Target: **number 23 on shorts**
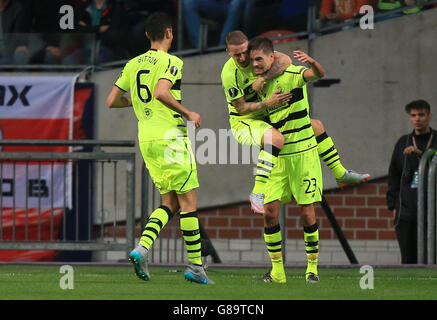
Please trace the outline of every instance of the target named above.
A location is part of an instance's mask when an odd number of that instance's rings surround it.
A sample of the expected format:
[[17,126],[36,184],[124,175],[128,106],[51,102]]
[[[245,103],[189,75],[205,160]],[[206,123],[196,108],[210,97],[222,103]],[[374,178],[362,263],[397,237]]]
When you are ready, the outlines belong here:
[[317,182],[316,178],[312,178],[310,179],[305,179],[303,180],[304,184],[306,187],[305,193],[308,194],[314,193],[317,189]]

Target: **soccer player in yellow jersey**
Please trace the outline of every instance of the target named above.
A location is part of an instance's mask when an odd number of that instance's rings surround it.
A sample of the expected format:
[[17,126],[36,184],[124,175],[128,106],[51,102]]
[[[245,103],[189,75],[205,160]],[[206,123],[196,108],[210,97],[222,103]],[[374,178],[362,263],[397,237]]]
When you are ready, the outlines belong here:
[[[264,189],[272,169],[276,163],[278,155],[283,146],[284,138],[280,132],[269,124],[267,109],[277,106],[289,101],[291,98],[288,92],[275,92],[270,99],[261,102],[256,93],[261,90],[264,82],[272,79],[281,74],[292,62],[290,58],[281,52],[274,52],[274,60],[270,69],[262,74],[254,74],[248,51],[248,38],[240,31],[231,31],[226,38],[227,51],[230,57],[223,67],[221,75],[222,83],[228,104],[230,119],[230,125],[234,136],[239,143],[245,145],[255,145],[261,147],[258,160],[254,186],[249,198],[252,210],[256,213],[264,214]],[[348,185],[359,183],[369,179],[369,174],[361,174],[345,169],[341,163],[339,155],[332,139],[327,134],[322,122],[311,118],[311,124],[315,133],[317,142],[319,155],[335,175],[338,186],[342,188]]]
[[[173,39],[171,18],[166,14],[157,12],[150,15],[146,23],[146,35],[152,44],[150,50],[128,61],[107,99],[108,106],[112,108],[132,106],[138,121],[138,134],[139,146],[147,168],[154,183],[161,195],[162,205],[151,213],[138,245],[129,255],[136,274],[139,278],[146,281],[150,279],[147,264],[148,251],[168,221],[180,210],[180,226],[188,254],[188,266],[184,274],[187,280],[205,284],[214,283],[207,276],[203,267],[201,257],[201,245],[195,188],[199,187],[197,175],[196,163],[187,134],[187,130],[182,117],[194,123],[197,129],[201,123],[201,117],[181,104],[181,85],[183,61],[177,57],[168,53]],[[129,90],[131,99],[123,95]]]
[[[266,108],[282,105],[290,100],[292,95],[288,93],[277,92],[269,99],[265,101],[259,100],[256,92],[253,87],[259,81],[253,71],[248,53],[248,39],[240,30],[229,33],[226,39],[228,54],[232,57],[224,64],[221,74],[222,83],[228,103],[230,127],[235,138],[242,145],[257,146],[261,147],[257,165],[254,187],[249,197],[252,209],[255,213],[264,214],[263,206],[264,186],[272,168],[276,162],[277,156],[283,145],[283,136],[268,123],[268,116]],[[265,78],[273,78],[281,74],[291,62],[290,58],[280,53],[275,53],[275,63]]]
[[[278,217],[280,204],[288,203],[294,198],[299,206],[304,232],[304,236],[307,258],[306,282],[310,283],[319,282],[317,268],[319,241],[318,227],[315,216],[314,203],[321,201],[323,185],[321,168],[317,148],[317,143],[309,114],[309,107],[306,90],[306,84],[324,76],[325,71],[318,62],[301,51],[296,50],[293,55],[301,62],[308,63],[310,68],[291,65],[285,70],[283,74],[266,83],[261,94],[261,99],[268,99],[275,91],[293,92],[293,99],[281,106],[268,109],[270,124],[284,136],[284,144],[278,156],[278,161],[275,167],[273,168],[265,189],[264,237],[269,255],[272,262],[272,270],[264,276],[264,281],[286,283],[286,278],[283,266],[282,253],[282,240]],[[249,45],[249,50],[255,74],[262,74],[270,69],[274,59],[273,44],[269,39],[259,37],[252,40]]]

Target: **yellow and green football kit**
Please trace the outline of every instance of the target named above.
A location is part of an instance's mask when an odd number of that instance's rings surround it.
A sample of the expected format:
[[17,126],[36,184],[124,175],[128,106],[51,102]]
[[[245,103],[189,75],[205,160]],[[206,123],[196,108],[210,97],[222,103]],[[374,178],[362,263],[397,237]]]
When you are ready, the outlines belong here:
[[272,127],[265,121],[268,121],[268,115],[265,110],[249,113],[241,116],[231,102],[244,96],[246,102],[256,102],[260,101],[257,94],[252,88],[252,84],[257,78],[250,63],[247,67],[242,67],[231,57],[225,64],[222,70],[221,77],[223,87],[228,104],[230,127],[235,137],[240,144],[250,146],[261,146],[261,140],[265,131]]
[[228,105],[230,119],[229,120],[231,129],[234,137],[240,144],[248,146],[257,146],[261,148],[258,160],[254,187],[251,193],[263,193],[265,184],[269,177],[271,171],[277,160],[278,149],[267,143],[263,146],[262,139],[266,131],[273,127],[268,123],[268,114],[266,110],[240,115],[231,102],[244,96],[246,102],[259,102],[260,100],[257,94],[252,88],[252,84],[257,78],[250,63],[247,67],[242,67],[231,57],[225,64],[222,70],[221,77],[223,87]]
[[268,109],[270,124],[284,136],[284,144],[279,154],[279,159],[277,164],[273,169],[266,186],[264,204],[277,200],[283,203],[289,203],[293,196],[298,204],[309,204],[320,201],[323,187],[321,168],[317,150],[317,142],[311,124],[306,88],[306,84],[303,74],[305,67],[290,65],[280,76],[266,83],[261,99],[269,99],[277,90],[294,93],[292,99],[284,105]]
[[[138,120],[138,134],[139,146],[148,171],[155,185],[162,195],[173,191],[179,194],[186,193],[199,186],[195,159],[187,133],[187,129],[181,115],[160,102],[153,94],[159,80],[164,79],[170,81],[172,85],[170,92],[176,100],[181,101],[181,85],[183,61],[177,57],[160,50],[150,49],[149,51],[130,60],[125,66],[115,85],[122,90],[130,92],[134,111]],[[167,206],[160,206],[151,213],[141,236],[139,246],[129,255],[134,264],[137,275],[144,280],[148,280],[149,276],[144,274],[139,261],[138,253],[144,250],[149,250],[161,231],[174,214]],[[188,253],[188,260],[195,265],[201,266],[201,245],[197,212],[180,212],[180,225]]]
[[138,137],[140,149],[147,168],[154,183],[162,195],[173,190],[177,193],[185,193],[199,186],[198,182],[196,162],[192,150],[190,141],[187,136],[187,130],[181,115],[166,106],[154,97],[153,93],[159,80],[164,79],[170,81],[173,85],[170,91],[174,98],[179,101],[181,100],[181,85],[183,61],[177,57],[160,50],[150,49],[149,51],[130,60],[125,66],[115,85],[122,90],[126,91],[130,90],[133,108],[138,121]]
[[[284,144],[279,155],[279,159],[270,176],[265,188],[265,195],[264,204],[277,200],[283,203],[289,203],[293,196],[299,205],[308,205],[321,200],[323,185],[321,167],[317,149],[318,145],[311,124],[311,120],[309,116],[309,106],[307,98],[306,85],[303,73],[307,68],[291,65],[279,76],[266,84],[261,99],[269,99],[275,91],[290,92],[294,93],[292,99],[284,105],[268,109],[270,124],[284,136]],[[306,282],[318,282],[317,266],[319,251],[319,234],[317,222],[311,226],[304,226],[304,236],[307,259]],[[271,278],[279,283],[284,277],[280,240],[280,229],[279,224],[270,228],[265,228],[265,236],[268,252],[272,262]],[[278,245],[272,248],[272,242]]]
[[[257,146],[261,147],[256,170],[255,183],[252,193],[264,193],[265,186],[270,176],[271,171],[277,161],[277,150],[269,145],[262,146],[262,138],[266,131],[273,127],[269,123],[268,110],[263,110],[243,115],[240,115],[231,102],[244,96],[246,102],[259,102],[260,100],[256,92],[252,89],[252,85],[257,77],[253,72],[252,64],[245,67],[240,66],[234,59],[230,58],[225,64],[221,74],[222,84],[228,104],[230,119],[230,125],[233,135],[240,144],[250,146]],[[332,139],[326,132],[324,132],[315,138],[318,145],[317,150],[319,155],[333,173],[337,179],[341,179],[345,175],[346,169],[342,166],[339,155]]]

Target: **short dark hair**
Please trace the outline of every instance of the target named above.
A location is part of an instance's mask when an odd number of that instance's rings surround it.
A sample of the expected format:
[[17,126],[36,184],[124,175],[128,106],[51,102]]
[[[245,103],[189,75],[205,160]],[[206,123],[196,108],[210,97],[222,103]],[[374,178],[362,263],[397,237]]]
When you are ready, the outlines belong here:
[[146,24],[146,31],[151,41],[159,41],[164,39],[166,29],[172,28],[172,20],[169,15],[163,12],[155,12],[150,15],[147,19]]
[[409,114],[413,109],[416,110],[426,110],[429,114],[430,112],[430,106],[428,102],[424,100],[416,100],[409,103],[405,106],[405,111]]
[[250,41],[249,46],[249,51],[256,50],[262,50],[265,54],[269,54],[274,52],[274,49],[272,41],[270,39],[262,37],[256,37]]

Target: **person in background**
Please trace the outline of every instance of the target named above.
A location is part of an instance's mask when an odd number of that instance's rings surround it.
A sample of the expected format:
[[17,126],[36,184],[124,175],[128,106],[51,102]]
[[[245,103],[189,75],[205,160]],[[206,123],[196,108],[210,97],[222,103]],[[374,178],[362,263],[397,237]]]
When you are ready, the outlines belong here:
[[309,6],[309,0],[282,0],[282,5],[279,12],[279,18],[281,22],[281,28],[289,30],[296,32],[306,31],[307,27],[308,10]]
[[[243,17],[249,18],[249,15],[244,12],[252,12],[252,8],[256,0],[184,0],[183,4],[184,18],[192,46],[196,48],[199,46],[199,33],[201,22],[201,18],[213,19],[221,24],[224,20],[219,39],[218,45],[225,45],[226,36],[230,32],[238,28],[239,24]],[[243,21],[244,24],[248,23]]]
[[319,14],[319,18],[322,23],[331,22],[337,23],[342,22],[348,19],[353,19],[355,16],[360,14],[360,8],[365,5],[373,6],[375,1],[365,0],[322,0],[320,9]]
[[409,14],[416,13],[422,10],[422,6],[414,6],[419,3],[419,0],[378,0],[377,7],[380,12],[387,12],[401,8],[405,6],[411,7],[407,9],[400,12],[393,13],[383,17],[377,19],[378,21],[382,21],[388,19],[399,17]]
[[417,203],[418,169],[420,160],[423,153],[430,148],[437,149],[437,132],[430,127],[430,123],[432,116],[429,103],[424,100],[415,100],[406,105],[405,110],[409,117],[413,130],[411,133],[404,135],[397,141],[392,154],[388,175],[388,190],[386,195],[387,205],[388,209],[393,212],[394,222],[396,232],[401,253],[401,260],[402,264],[413,264],[417,263]]
[[[177,3],[175,4],[173,0],[120,0],[126,13],[127,27],[129,28],[130,34],[129,39],[126,39],[128,43],[129,56],[135,56],[147,51],[150,47],[149,43],[143,41],[146,22],[148,16],[157,11],[166,12],[172,19],[175,26],[177,25],[177,16],[176,12],[177,7]],[[174,30],[175,41],[177,37],[176,30]]]
[[[29,11],[29,21],[32,35],[28,39],[31,55],[29,63],[34,64],[38,64],[57,65],[63,63],[65,56],[83,46],[83,45],[76,35],[81,29],[79,22],[81,18],[82,8],[80,0],[29,0],[25,3]],[[73,7],[74,16],[73,29],[66,29],[60,26],[60,21],[63,14],[60,9],[66,5]]]
[[30,26],[28,22],[28,12],[19,0],[0,0],[0,64],[26,64],[29,59],[29,51],[27,47],[27,43],[25,36],[19,35],[30,32]]
[[83,20],[79,21],[82,28],[82,32],[87,32],[96,34],[96,39],[101,41],[100,42],[98,57],[99,57],[98,62],[106,62],[126,58],[128,55],[128,49],[121,45],[119,45],[125,41],[125,34],[127,22],[125,18],[127,14],[124,7],[120,1],[112,0],[92,0],[86,8],[85,10],[87,14],[83,15]]

